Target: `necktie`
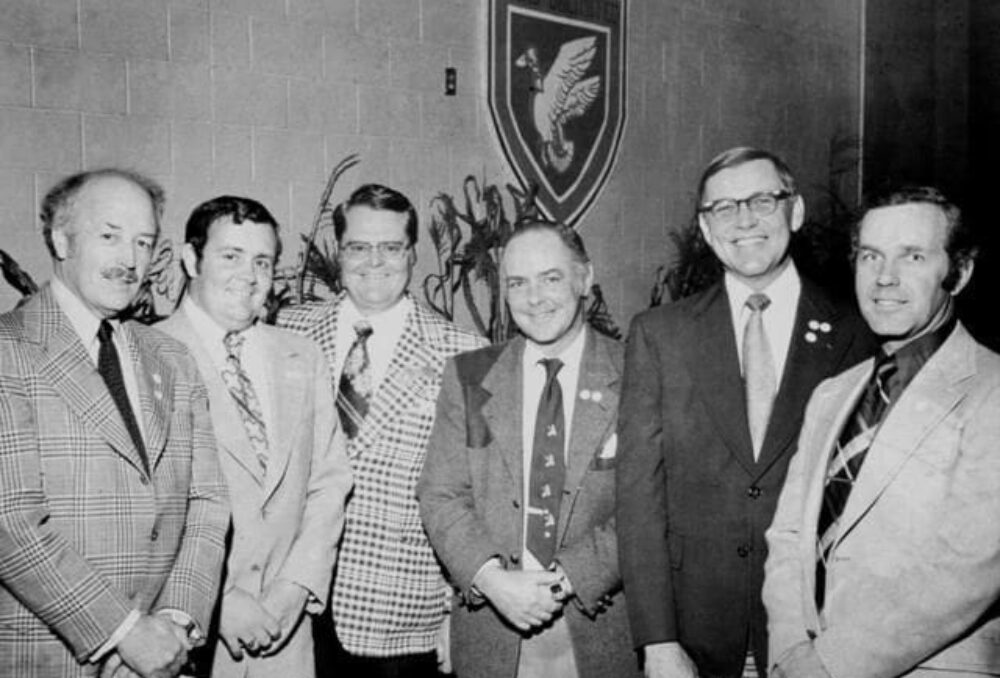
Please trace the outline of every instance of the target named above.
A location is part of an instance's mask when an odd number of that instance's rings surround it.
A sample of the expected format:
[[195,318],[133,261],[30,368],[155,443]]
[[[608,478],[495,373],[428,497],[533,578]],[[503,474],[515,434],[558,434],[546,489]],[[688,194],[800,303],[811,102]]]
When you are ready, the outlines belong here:
[[744,381],[747,405],[747,418],[753,446],[754,459],[758,458],[766,432],[776,390],[776,378],[774,364],[768,340],[763,326],[763,312],[770,304],[770,299],[763,293],[753,293],[745,302],[751,313],[744,330],[743,343]]
[[122,373],[118,353],[113,340],[113,328],[107,320],[101,320],[97,336],[99,341],[98,370],[110,393],[134,445],[140,456],[144,468],[148,475],[149,469],[148,457],[139,427],[129,400]]
[[223,342],[227,352],[226,363],[221,373],[222,378],[235,402],[252,447],[261,475],[266,474],[268,455],[268,440],[262,410],[255,389],[241,363],[241,352],[246,337],[240,332],[230,332],[225,335]]
[[373,332],[371,325],[363,319],[355,324],[356,337],[347,354],[338,386],[337,407],[342,425],[348,438],[355,438],[367,413],[373,390],[370,359],[366,342]]
[[822,504],[817,527],[817,570],[815,595],[818,609],[822,609],[825,596],[825,584],[827,564],[832,556],[834,544],[838,536],[839,520],[873,439],[891,401],[891,394],[887,386],[890,377],[897,369],[894,357],[885,355],[876,365],[863,394],[840,436],[828,464]]
[[563,364],[559,359],[544,359],[540,361],[546,369],[546,382],[540,398],[535,424],[529,486],[529,501],[526,546],[545,568],[550,564],[555,552],[558,517],[565,476],[565,435],[562,392],[557,375]]

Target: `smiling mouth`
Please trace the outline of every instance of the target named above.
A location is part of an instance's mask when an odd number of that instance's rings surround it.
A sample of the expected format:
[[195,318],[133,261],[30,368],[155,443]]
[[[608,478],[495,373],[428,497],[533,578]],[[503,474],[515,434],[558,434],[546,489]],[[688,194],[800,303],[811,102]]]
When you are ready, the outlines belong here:
[[766,241],[767,237],[763,235],[753,235],[744,237],[736,238],[731,241],[732,244],[739,247],[742,246],[752,246]]

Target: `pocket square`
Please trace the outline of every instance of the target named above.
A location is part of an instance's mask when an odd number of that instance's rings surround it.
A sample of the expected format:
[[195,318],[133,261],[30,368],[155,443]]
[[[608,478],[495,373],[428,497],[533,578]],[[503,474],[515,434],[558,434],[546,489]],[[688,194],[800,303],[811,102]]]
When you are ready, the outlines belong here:
[[617,434],[613,433],[607,439],[601,448],[594,460],[593,465],[594,470],[605,470],[614,468],[616,460],[617,444]]

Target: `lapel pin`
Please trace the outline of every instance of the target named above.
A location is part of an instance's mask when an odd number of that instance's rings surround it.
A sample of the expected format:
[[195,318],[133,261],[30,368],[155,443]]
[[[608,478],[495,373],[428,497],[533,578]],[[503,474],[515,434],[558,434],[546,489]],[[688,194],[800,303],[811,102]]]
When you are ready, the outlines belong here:
[[585,401],[590,400],[592,395],[590,391],[586,389],[582,389],[579,394],[580,399]]
[[817,340],[817,335],[812,331],[807,331],[804,336],[805,340],[810,343],[815,343]]
[[602,393],[598,391],[591,392],[591,400],[596,404],[601,402],[602,398]]

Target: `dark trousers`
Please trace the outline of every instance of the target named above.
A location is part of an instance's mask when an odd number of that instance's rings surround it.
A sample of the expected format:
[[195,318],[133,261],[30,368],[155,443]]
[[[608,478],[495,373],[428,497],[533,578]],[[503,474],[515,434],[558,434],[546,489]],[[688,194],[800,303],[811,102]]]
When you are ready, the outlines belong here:
[[387,657],[368,657],[351,654],[344,649],[337,638],[329,609],[322,616],[314,619],[313,627],[317,678],[442,678],[437,669],[437,660],[435,652]]

